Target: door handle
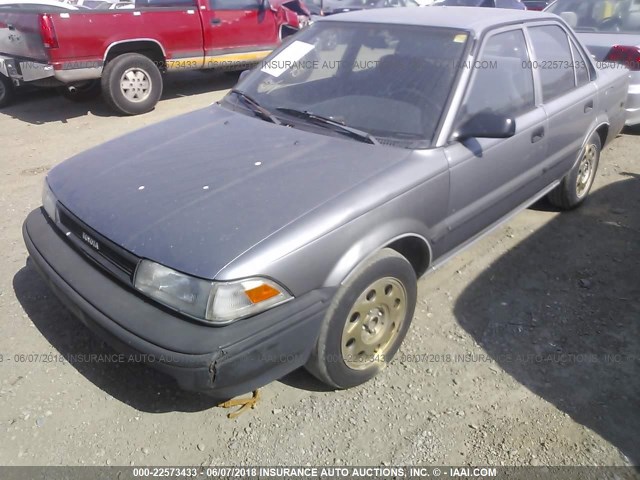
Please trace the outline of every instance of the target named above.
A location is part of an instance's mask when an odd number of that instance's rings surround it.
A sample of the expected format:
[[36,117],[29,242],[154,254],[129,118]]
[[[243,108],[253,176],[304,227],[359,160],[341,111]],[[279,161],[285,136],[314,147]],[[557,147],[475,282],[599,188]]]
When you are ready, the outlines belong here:
[[218,25],[222,23],[221,19],[219,18],[212,18],[210,21],[211,25]]
[[531,143],[535,143],[543,139],[545,132],[544,127],[542,127],[533,132],[533,133],[531,137]]
[[586,104],[585,103],[584,109],[584,113],[587,113],[594,109],[593,108],[594,104],[593,105],[593,99]]

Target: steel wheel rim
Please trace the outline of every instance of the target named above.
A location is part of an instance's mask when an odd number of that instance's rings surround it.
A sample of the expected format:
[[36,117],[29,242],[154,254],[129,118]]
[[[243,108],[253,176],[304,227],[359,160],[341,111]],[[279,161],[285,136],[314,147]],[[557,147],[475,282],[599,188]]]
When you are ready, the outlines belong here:
[[346,366],[355,370],[363,370],[369,368],[372,364],[385,362],[385,357],[402,329],[407,310],[407,293],[402,283],[394,277],[384,277],[370,284],[358,297],[347,316],[341,339],[341,348],[343,360]]
[[121,77],[120,82],[120,90],[127,100],[137,103],[146,100],[149,96],[152,90],[152,83],[147,72],[140,68],[130,68],[125,71]]
[[585,195],[589,188],[593,178],[594,170],[594,165],[596,157],[596,147],[593,143],[586,146],[578,168],[578,173],[576,181],[576,193],[579,198]]

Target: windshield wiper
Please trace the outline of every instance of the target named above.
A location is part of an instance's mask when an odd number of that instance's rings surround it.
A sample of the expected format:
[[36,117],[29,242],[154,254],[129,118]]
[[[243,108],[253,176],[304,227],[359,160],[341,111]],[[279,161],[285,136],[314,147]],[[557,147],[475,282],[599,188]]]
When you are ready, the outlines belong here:
[[343,123],[328,117],[326,117],[307,111],[303,111],[290,108],[281,107],[276,109],[280,112],[300,118],[312,121],[314,124],[321,125],[360,141],[376,145],[379,143],[373,136],[366,132],[346,125]]
[[275,117],[270,111],[262,106],[254,99],[245,93],[235,88],[230,91],[235,94],[253,113],[262,119],[278,125],[283,123]]

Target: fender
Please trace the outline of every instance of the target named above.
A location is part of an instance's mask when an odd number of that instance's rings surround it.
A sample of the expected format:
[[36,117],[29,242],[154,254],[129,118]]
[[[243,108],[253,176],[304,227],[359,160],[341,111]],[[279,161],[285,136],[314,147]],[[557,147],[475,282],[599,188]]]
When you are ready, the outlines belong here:
[[[591,136],[599,129],[604,126],[610,127],[609,122],[604,119],[604,115],[600,115],[594,122],[593,126],[589,130],[582,143],[580,150],[576,159],[569,170],[570,172],[577,165],[581,158],[582,152]],[[604,148],[605,144],[608,143],[608,138],[602,143],[601,147]]]
[[365,237],[361,238],[356,242],[340,257],[323,283],[325,287],[335,286],[344,284],[355,272],[360,264],[372,256],[381,249],[386,247],[401,239],[412,238],[419,241],[427,255],[425,273],[433,258],[432,248],[424,233],[416,233],[426,229],[418,221],[408,218],[402,218],[389,223],[384,224],[372,231]]
[[150,38],[129,38],[127,39],[113,42],[109,44],[105,51],[103,58],[103,62],[105,63],[111,49],[116,46],[129,43],[142,42],[148,42],[155,43],[160,49],[164,58],[167,58],[166,52],[162,44],[157,40]]
[[270,5],[278,23],[279,35],[281,40],[288,35],[285,35],[287,29],[296,31],[299,30],[307,24],[310,18],[310,13],[304,4],[298,0],[269,0]]

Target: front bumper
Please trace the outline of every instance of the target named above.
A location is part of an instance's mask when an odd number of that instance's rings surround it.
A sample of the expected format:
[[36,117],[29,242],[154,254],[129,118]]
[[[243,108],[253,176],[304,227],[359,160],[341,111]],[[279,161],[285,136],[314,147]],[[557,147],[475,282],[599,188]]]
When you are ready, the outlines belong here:
[[135,354],[151,367],[171,375],[184,390],[207,391],[220,398],[229,398],[255,389],[283,376],[305,364],[316,341],[322,320],[334,289],[316,290],[264,313],[223,327],[214,327],[190,321],[159,307],[154,303],[116,281],[88,262],[83,255],[70,245],[50,222],[40,208],[30,213],[23,226],[23,236],[30,255],[37,269],[53,291],[74,315],[115,349],[126,354]]

